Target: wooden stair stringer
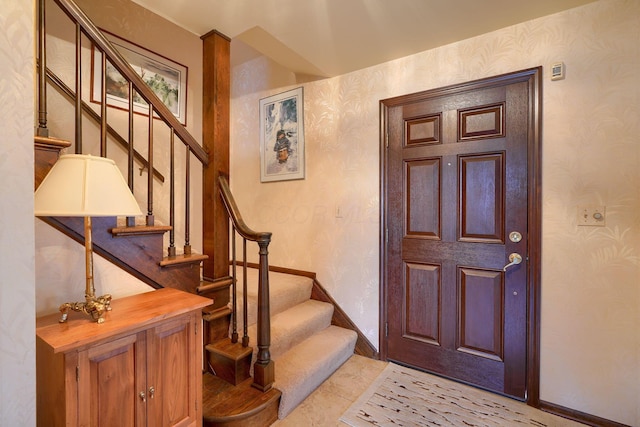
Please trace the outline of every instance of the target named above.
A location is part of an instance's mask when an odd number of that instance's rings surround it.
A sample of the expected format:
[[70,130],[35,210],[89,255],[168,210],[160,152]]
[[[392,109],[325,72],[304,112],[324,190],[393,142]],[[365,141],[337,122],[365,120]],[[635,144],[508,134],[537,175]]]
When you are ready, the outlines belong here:
[[[114,237],[109,231],[116,226],[116,217],[97,217],[92,219],[92,239],[94,252],[98,254],[142,281],[155,288],[170,287],[194,293],[200,282],[200,265],[193,263],[184,264],[167,269],[159,265],[163,252],[163,235],[158,233],[147,234],[137,234],[121,237]],[[78,242],[84,245],[84,219],[79,217],[41,217],[42,220]]]

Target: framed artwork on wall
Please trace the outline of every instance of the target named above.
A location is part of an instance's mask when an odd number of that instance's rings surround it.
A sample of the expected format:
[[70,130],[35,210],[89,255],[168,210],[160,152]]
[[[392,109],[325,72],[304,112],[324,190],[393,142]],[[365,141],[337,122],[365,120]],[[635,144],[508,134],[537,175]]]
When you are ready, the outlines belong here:
[[301,87],[286,92],[261,99],[259,103],[260,113],[260,140],[261,182],[267,182],[288,180],[305,179],[305,152],[303,106],[303,88]]
[[[128,41],[106,31],[102,30],[105,36],[145,82],[182,124],[186,126],[186,101],[188,68],[183,65]],[[106,91],[107,105],[117,108],[128,110],[129,105],[128,96],[128,83],[112,65],[107,60],[106,71]],[[102,55],[99,49],[92,47],[91,85],[91,101],[101,103]],[[141,114],[148,114],[148,104],[136,93],[134,99],[134,112]]]

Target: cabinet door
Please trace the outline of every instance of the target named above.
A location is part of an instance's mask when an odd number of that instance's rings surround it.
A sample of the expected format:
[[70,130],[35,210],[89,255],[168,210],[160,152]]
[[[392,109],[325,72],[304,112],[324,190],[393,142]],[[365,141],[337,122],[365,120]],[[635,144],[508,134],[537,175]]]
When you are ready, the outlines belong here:
[[195,359],[201,354],[197,351],[196,342],[197,334],[195,322],[195,316],[191,314],[170,321],[148,330],[147,337],[148,367],[147,373],[148,401],[147,413],[149,426],[167,427],[172,426],[193,426],[198,425],[197,401],[197,389],[201,384],[198,380],[201,374],[199,362]]
[[146,356],[146,336],[144,332],[122,338],[103,344],[95,346],[79,353],[79,365],[78,376],[79,388],[78,405],[79,425],[97,427],[130,427],[146,425],[146,405],[139,392],[145,390],[146,376],[145,362]]

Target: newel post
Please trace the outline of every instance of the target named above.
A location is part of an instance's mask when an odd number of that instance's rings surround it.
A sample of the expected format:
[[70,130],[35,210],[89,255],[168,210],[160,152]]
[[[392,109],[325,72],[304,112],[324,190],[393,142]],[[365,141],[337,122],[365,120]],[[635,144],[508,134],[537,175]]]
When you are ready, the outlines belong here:
[[229,277],[229,219],[223,202],[219,195],[218,186],[218,176],[229,176],[230,168],[229,152],[230,116],[230,38],[214,30],[202,36],[203,46],[203,147],[209,156],[209,166],[203,169],[203,251],[209,258],[203,262],[203,276],[209,280],[213,280]]
[[254,387],[264,392],[270,390],[275,380],[275,366],[270,357],[270,315],[269,292],[268,259],[268,247],[270,239],[270,232],[268,238],[259,240],[258,243],[260,248],[259,255],[258,305],[257,332],[258,335],[257,340],[258,347],[257,360],[254,366],[254,378],[253,387]]

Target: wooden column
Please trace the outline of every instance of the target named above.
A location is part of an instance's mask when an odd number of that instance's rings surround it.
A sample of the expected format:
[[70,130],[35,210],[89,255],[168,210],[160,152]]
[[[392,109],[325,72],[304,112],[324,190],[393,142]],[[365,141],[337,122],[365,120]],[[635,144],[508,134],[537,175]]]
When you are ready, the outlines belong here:
[[203,171],[203,252],[210,257],[203,264],[203,276],[208,280],[215,280],[229,275],[229,226],[227,214],[218,190],[218,176],[222,175],[229,176],[229,136],[230,114],[230,39],[222,34],[214,30],[201,37],[203,41],[203,145],[209,156],[209,165]]

